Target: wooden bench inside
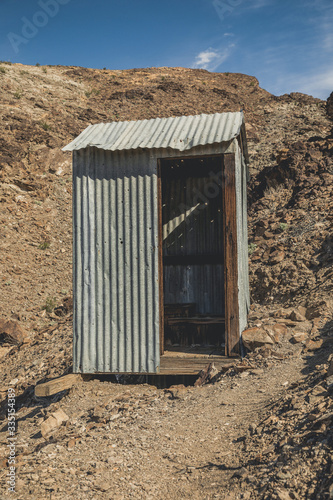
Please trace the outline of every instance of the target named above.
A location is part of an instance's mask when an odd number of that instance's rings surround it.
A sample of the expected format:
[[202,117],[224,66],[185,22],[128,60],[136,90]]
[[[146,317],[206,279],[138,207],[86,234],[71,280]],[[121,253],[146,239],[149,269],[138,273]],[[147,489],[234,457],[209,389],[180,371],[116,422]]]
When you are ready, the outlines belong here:
[[201,325],[210,324],[224,324],[225,322],[225,318],[221,316],[195,316],[189,317],[167,316],[169,317],[165,317],[165,323],[169,325],[182,324],[186,323],[193,324]]

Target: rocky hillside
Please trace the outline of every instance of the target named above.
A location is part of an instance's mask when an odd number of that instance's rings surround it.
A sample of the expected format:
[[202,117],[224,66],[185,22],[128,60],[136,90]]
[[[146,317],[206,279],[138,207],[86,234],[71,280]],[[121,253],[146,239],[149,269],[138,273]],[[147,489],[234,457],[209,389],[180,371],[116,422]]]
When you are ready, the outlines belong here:
[[299,299],[303,303],[325,279],[324,295],[329,295],[330,288],[325,271],[331,259],[330,204],[330,191],[332,175],[332,140],[329,136],[331,126],[326,111],[326,103],[300,93],[277,97],[261,89],[256,78],[240,74],[217,73],[180,68],[154,68],[113,71],[68,67],[35,67],[2,63],[0,67],[1,105],[0,155],[1,249],[1,287],[0,308],[4,317],[16,316],[30,328],[37,328],[45,323],[40,311],[42,307],[50,309],[71,291],[71,158],[69,153],[62,153],[61,148],[75,137],[90,123],[219,112],[244,109],[246,118],[252,178],[249,190],[252,300],[257,301],[288,303]]
[[301,136],[296,142],[291,142],[280,151],[275,165],[264,167],[258,175],[252,179],[250,191],[250,248],[252,296],[256,302],[268,304],[277,303],[296,303],[306,306],[323,303],[332,296],[333,270],[333,232],[332,228],[333,214],[333,135],[314,135],[307,139]]
[[[19,442],[18,498],[132,498],[181,498],[278,499],[333,498],[329,472],[332,468],[331,448],[333,372],[332,311],[333,257],[333,154],[333,93],[327,102],[297,93],[277,97],[260,88],[257,78],[240,74],[217,73],[181,68],[154,68],[114,71],[67,67],[36,67],[0,63],[1,108],[0,139],[0,371],[2,375],[0,417],[0,480],[6,481],[6,392],[9,385],[14,386],[18,397]],[[71,155],[60,150],[91,123],[241,110],[245,112],[250,157],[249,210],[249,248],[252,307],[249,326],[264,339],[261,346],[249,337],[248,348],[254,351],[225,374],[218,374],[212,386],[158,390],[147,385],[125,386],[94,380],[83,382],[52,397],[39,398],[34,395],[35,384],[71,372],[72,313],[71,308]],[[60,424],[47,434],[45,427],[55,420]]]

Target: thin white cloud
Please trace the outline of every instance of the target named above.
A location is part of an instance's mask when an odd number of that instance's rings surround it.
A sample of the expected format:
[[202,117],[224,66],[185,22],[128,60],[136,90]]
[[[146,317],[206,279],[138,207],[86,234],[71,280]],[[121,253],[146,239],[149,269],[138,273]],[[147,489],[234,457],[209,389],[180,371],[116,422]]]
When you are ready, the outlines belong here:
[[221,50],[219,49],[209,48],[205,50],[198,53],[192,66],[193,68],[197,68],[206,69],[210,71],[214,71],[224,62],[228,59],[235,44],[231,43],[227,47]]
[[327,98],[333,90],[333,68],[331,69],[324,69],[315,71],[311,74],[290,74],[286,73],[278,78],[275,83],[274,87],[276,88],[270,90],[279,94],[294,92],[299,92],[326,100]]
[[332,10],[332,4],[331,0],[309,0],[304,2],[304,7],[309,8],[313,8],[318,9],[322,11],[326,11]]
[[330,32],[325,34],[323,40],[323,49],[327,52],[333,52],[333,33]]
[[297,87],[301,92],[321,97],[322,99],[326,99],[333,90],[333,68],[331,69],[325,70],[320,73],[317,73],[309,77],[303,76],[300,78]]
[[311,3],[306,3],[307,9],[311,11],[311,18],[309,22],[313,31],[317,33],[318,39],[318,44],[317,49],[322,50],[328,53],[333,52],[333,35],[332,31],[333,19],[333,4],[331,0],[311,0]]
[[247,7],[253,9],[257,9],[262,8],[267,6],[272,5],[272,4],[274,0],[253,0],[249,2],[249,6],[248,4]]
[[219,59],[219,54],[216,50],[209,49],[199,53],[196,57],[195,62],[194,64],[199,67],[205,68],[206,69],[214,60],[215,62],[218,57]]
[[[276,9],[277,15],[281,15],[281,29],[270,32],[266,27],[255,38],[247,39],[248,34],[245,29],[241,44],[237,37],[231,38],[233,30],[232,25],[224,28],[223,37],[226,47],[220,49],[220,42],[210,42],[214,48],[210,47],[199,53],[195,59],[194,67],[200,67],[213,71],[225,71],[218,66],[224,67],[224,63],[228,59],[228,71],[233,70],[253,74],[259,77],[261,86],[276,94],[283,94],[297,91],[324,99],[328,97],[333,90],[333,0],[305,0],[298,15],[287,7],[283,11]],[[223,16],[236,16],[245,18],[251,15],[258,16],[265,7],[270,14],[270,7],[280,7],[277,0],[227,0],[223,4],[233,5],[233,9],[223,11]],[[226,43],[236,41],[237,46],[231,48]],[[292,30],[293,22],[298,29]],[[237,56],[231,61],[231,54]],[[222,4],[222,2],[215,2],[216,6]]]

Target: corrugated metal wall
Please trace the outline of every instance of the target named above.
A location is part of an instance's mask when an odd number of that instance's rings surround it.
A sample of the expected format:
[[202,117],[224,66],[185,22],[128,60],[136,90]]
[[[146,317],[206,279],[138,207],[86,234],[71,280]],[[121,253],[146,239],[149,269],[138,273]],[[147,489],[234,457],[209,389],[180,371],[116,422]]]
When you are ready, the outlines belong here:
[[73,204],[74,238],[74,372],[92,373],[97,372],[156,372],[159,362],[159,320],[158,255],[157,187],[156,165],[149,161],[142,163],[142,154],[135,151],[126,154],[126,159],[122,152],[112,153],[94,148],[74,152],[74,199]]
[[235,156],[236,161],[235,164],[236,170],[235,174],[236,186],[236,205],[237,227],[238,268],[238,290],[239,312],[239,323],[240,335],[247,326],[248,321],[247,317],[250,307],[249,280],[248,257],[248,233],[247,210],[247,168],[244,161],[239,147],[237,142],[237,150]]

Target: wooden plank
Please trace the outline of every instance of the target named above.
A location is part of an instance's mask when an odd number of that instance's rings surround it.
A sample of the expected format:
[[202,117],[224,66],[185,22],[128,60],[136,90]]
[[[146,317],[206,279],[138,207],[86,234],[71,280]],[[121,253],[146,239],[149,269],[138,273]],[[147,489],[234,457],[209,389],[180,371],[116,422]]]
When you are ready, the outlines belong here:
[[172,265],[172,266],[181,265],[204,265],[211,264],[209,265],[218,264],[223,264],[223,254],[205,254],[203,255],[167,255],[163,257],[163,262],[165,266]]
[[54,379],[42,384],[35,386],[35,396],[40,397],[45,397],[50,396],[57,393],[70,388],[75,384],[83,379],[80,374],[69,374],[64,376]]
[[218,324],[224,324],[225,322],[225,318],[223,317],[187,317],[183,318],[179,317],[167,317],[165,321],[166,323],[170,325],[183,324],[195,324],[199,325]]
[[236,362],[224,356],[216,356],[196,358],[181,358],[162,356],[161,361],[159,375],[197,375],[202,370],[206,368],[211,363],[213,362],[218,371],[226,371],[233,366]]
[[212,356],[192,356],[182,357],[163,355],[161,358],[161,363],[165,365],[172,362],[178,365],[204,365],[208,363],[215,362],[226,364],[232,364],[235,362],[229,358],[225,356],[220,356],[216,355]]
[[240,351],[239,318],[238,287],[238,260],[237,237],[236,202],[235,163],[235,158],[234,154],[224,154],[223,159],[223,206],[224,228],[224,246],[225,264],[224,283],[225,287],[226,347],[226,355],[231,356],[238,355]]
[[164,304],[164,318],[171,317],[183,317],[181,318],[193,316],[196,314],[196,304],[194,303],[185,303],[181,304],[177,303],[173,304],[168,303],[170,304]]
[[225,357],[224,352],[224,347],[208,346],[167,346],[167,350],[165,350],[164,356],[169,357],[173,356],[186,358],[187,357],[198,357],[207,356],[211,357],[214,356]]
[[166,158],[165,159],[165,160],[170,161],[179,160],[196,159],[200,159],[200,160],[208,158],[208,159],[213,158],[221,157],[221,153],[217,153],[213,154],[209,154],[207,155],[199,154],[189,155],[183,156],[185,155],[178,156],[174,156]]
[[162,206],[162,197],[161,174],[162,176],[161,167],[161,161],[159,158],[157,161],[157,171],[158,175],[157,180],[158,202],[158,246],[159,244],[158,253],[158,257],[159,269],[158,273],[159,277],[159,327],[160,333],[159,337],[160,341],[160,355],[162,355],[164,351],[164,308],[163,271],[163,237]]

